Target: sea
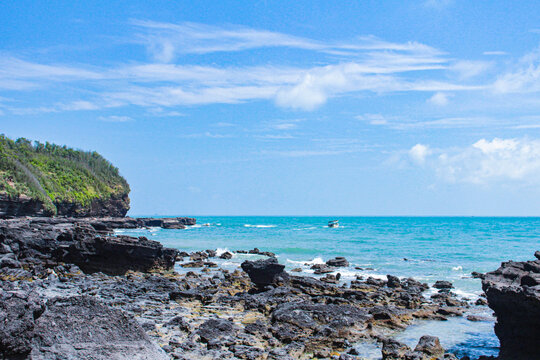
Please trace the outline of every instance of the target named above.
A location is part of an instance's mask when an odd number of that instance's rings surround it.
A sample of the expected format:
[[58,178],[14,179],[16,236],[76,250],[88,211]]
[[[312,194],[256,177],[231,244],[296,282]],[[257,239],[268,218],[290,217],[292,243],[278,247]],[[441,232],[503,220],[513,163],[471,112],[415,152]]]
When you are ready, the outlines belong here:
[[[534,259],[533,252],[540,249],[540,218],[526,217],[304,217],[242,217],[202,216],[197,218],[197,224],[184,230],[174,230],[157,228],[117,230],[122,234],[147,237],[160,242],[165,246],[188,252],[209,249],[216,250],[220,253],[227,251],[258,249],[275,253],[280,263],[285,264],[287,270],[301,268],[304,275],[314,276],[310,266],[338,256],[346,257],[351,267],[339,269],[342,281],[350,281],[359,276],[385,279],[387,274],[395,275],[404,278],[410,277],[432,285],[438,280],[449,280],[455,285],[454,293],[473,302],[482,295],[481,281],[472,277],[471,272],[487,272],[497,269],[501,262],[511,260],[520,261]],[[472,306],[468,313],[483,316],[486,321],[472,322],[463,317],[451,318],[447,321],[418,320],[405,330],[392,334],[396,339],[414,347],[422,335],[437,335],[446,349],[459,357],[467,355],[473,358],[483,355],[497,355],[499,343],[493,331],[494,319],[492,311],[487,306]],[[380,345],[373,343],[361,343],[356,346],[358,352],[367,359],[380,359]],[[217,260],[221,267],[235,269],[246,259],[256,259],[259,255],[236,254],[231,260]],[[330,229],[327,225],[329,220],[339,220],[340,227]],[[430,288],[425,296],[435,293],[436,289]],[[177,271],[182,272],[182,268],[178,266]]]

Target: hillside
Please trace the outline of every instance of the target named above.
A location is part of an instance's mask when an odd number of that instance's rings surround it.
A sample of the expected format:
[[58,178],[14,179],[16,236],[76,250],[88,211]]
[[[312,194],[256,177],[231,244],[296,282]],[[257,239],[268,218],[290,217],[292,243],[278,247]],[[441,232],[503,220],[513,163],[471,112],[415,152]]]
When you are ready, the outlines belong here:
[[118,169],[96,152],[86,152],[48,143],[31,142],[23,137],[14,141],[0,134],[0,215],[7,216],[35,215],[95,216],[124,216],[129,208],[129,184],[119,173]]

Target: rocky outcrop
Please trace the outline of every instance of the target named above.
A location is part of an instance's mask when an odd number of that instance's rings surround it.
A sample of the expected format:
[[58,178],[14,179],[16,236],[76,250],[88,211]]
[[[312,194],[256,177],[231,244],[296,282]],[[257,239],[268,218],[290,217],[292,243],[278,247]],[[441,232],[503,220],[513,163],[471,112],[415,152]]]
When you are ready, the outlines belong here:
[[500,359],[536,359],[540,351],[540,253],[536,252],[537,261],[517,262],[511,261],[502,263],[496,271],[485,274],[482,284],[483,289],[486,294],[489,307],[494,310],[497,320],[495,327],[495,332],[500,341]]
[[34,293],[9,292],[0,290],[0,324],[0,352],[3,358],[64,359],[147,359],[168,359],[165,353],[150,341],[143,329],[133,320],[120,311],[109,307],[90,297],[80,296],[65,298],[56,298],[43,303]]
[[192,226],[196,224],[196,219],[184,217],[164,218],[142,218],[120,217],[91,217],[76,220],[80,222],[86,222],[99,231],[111,232],[115,229],[133,229],[137,228],[160,227],[170,229],[183,229],[187,226]]
[[123,274],[130,270],[138,271],[167,270],[172,268],[176,259],[177,250],[165,248],[158,242],[149,240],[144,237],[114,236],[100,234],[87,222],[78,222],[74,219],[54,218],[18,218],[20,219],[0,220],[0,263],[1,267],[20,268],[26,268],[34,266],[53,266],[58,263],[70,263],[79,266],[85,273],[102,272],[109,274]]
[[[83,205],[79,203],[67,202],[63,201],[54,203],[57,209],[57,216],[76,217],[124,217],[127,213],[130,207],[130,202],[128,194],[123,194],[125,195],[105,199],[103,198],[97,198],[93,200],[87,205]],[[31,214],[31,216],[38,216],[35,214]]]
[[268,285],[286,281],[288,278],[288,274],[284,271],[285,265],[279,264],[276,258],[272,257],[264,260],[250,261],[244,261],[241,265],[242,269],[247,273],[253,283],[259,287],[263,287]]
[[40,200],[34,199],[27,196],[22,195],[17,197],[11,197],[6,194],[0,194],[0,217],[28,216],[45,216],[49,215],[43,204]]
[[[124,217],[130,208],[128,195],[126,194],[120,197],[113,197],[106,199],[96,198],[87,205],[83,205],[79,203],[67,202],[66,201],[54,202],[58,216],[74,217],[78,218],[85,217]],[[37,217],[54,215],[51,211],[45,208],[43,202],[38,199],[33,198],[23,195],[16,197],[11,197],[6,194],[0,194],[0,217],[11,217],[30,216]]]
[[343,257],[336,257],[333,259],[329,259],[331,260],[326,261],[326,265],[333,267],[348,267],[349,265],[348,261]]
[[433,336],[423,335],[414,350],[412,350],[406,345],[390,338],[383,341],[382,356],[382,360],[458,360],[453,354],[446,353],[443,347],[441,346],[438,338]]

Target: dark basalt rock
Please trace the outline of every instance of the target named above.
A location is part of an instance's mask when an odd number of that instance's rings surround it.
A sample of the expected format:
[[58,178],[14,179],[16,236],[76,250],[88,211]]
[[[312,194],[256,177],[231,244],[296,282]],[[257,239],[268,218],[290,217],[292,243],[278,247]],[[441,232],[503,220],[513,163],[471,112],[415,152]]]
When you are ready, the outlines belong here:
[[200,337],[202,342],[207,343],[209,348],[218,347],[227,343],[228,342],[234,343],[233,339],[232,339],[239,330],[232,321],[221,319],[210,319],[203,323],[199,328],[197,333]]
[[325,264],[315,264],[311,266],[311,269],[314,270],[314,274],[324,274],[334,272],[336,269]]
[[449,289],[453,288],[453,286],[451,282],[447,281],[436,281],[433,287],[437,289]]
[[532,359],[537,357],[540,352],[540,265],[539,252],[534,253],[538,260],[523,262],[503,262],[500,268],[495,271],[487,273],[482,282],[483,289],[486,294],[489,307],[494,310],[497,320],[495,327],[495,332],[500,341],[500,359]]
[[165,354],[149,340],[143,329],[133,320],[125,316],[121,311],[112,309],[89,297],[56,298],[44,303],[31,293],[23,294],[0,291],[1,323],[7,325],[0,328],[0,352],[4,358],[58,359],[95,359],[99,360],[112,359],[166,359]]
[[42,202],[36,199],[31,198],[26,196],[11,197],[6,194],[0,194],[0,217],[27,216],[45,216],[50,215],[44,207]]
[[[74,219],[58,218],[19,218],[10,220],[0,220],[0,245],[7,252],[1,256],[1,259],[11,256],[22,266],[35,266],[39,264],[49,267],[61,262],[75,264],[86,273],[101,272],[113,275],[123,274],[130,270],[146,272],[152,270],[167,270],[173,268],[177,250],[164,248],[159,242],[149,240],[144,237],[112,236],[103,235],[87,222],[78,222]],[[1,263],[11,266],[15,263],[2,261]]]
[[223,253],[218,257],[221,259],[230,259],[234,256],[229,252],[225,252]]
[[264,260],[250,261],[246,260],[241,265],[242,269],[248,274],[252,282],[259,287],[263,287],[275,283],[288,281],[288,274],[284,271],[285,265],[279,264],[276,258],[271,257]]
[[[124,194],[120,196],[104,199],[100,198],[92,200],[89,205],[84,206],[80,203],[66,202],[55,202],[54,204],[57,209],[57,215],[71,217],[124,217],[127,213],[130,207],[130,202],[128,194]],[[32,216],[36,216],[36,214],[32,214]]]
[[387,280],[388,278],[387,285],[388,287],[393,288],[397,288],[401,287],[401,283],[399,278],[395,276],[391,275],[387,275]]
[[382,351],[382,359],[385,360],[442,360],[458,360],[453,354],[445,353],[445,351],[440,344],[439,339],[436,337],[425,335],[420,338],[420,339],[414,350],[412,350],[406,345],[390,338],[384,339]]
[[326,265],[333,267],[348,267],[349,265],[348,261],[343,257],[336,257],[336,258],[328,260],[326,263]]
[[[366,328],[368,323],[373,317],[365,310],[349,305],[323,304],[315,304],[306,301],[302,302],[286,302],[278,305],[272,314],[272,321],[274,324],[272,331],[275,336],[286,342],[297,341],[314,336],[320,337],[319,341],[324,342],[331,341],[335,338],[348,338],[352,330],[362,330]],[[316,339],[310,339],[316,343]]]

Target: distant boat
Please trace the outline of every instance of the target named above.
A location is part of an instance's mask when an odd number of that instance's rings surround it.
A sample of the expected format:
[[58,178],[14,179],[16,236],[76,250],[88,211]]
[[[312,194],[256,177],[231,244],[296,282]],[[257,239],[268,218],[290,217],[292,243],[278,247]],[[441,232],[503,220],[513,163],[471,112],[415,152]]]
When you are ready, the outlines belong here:
[[333,220],[328,222],[328,227],[332,228],[336,228],[339,227],[339,221],[337,220]]

